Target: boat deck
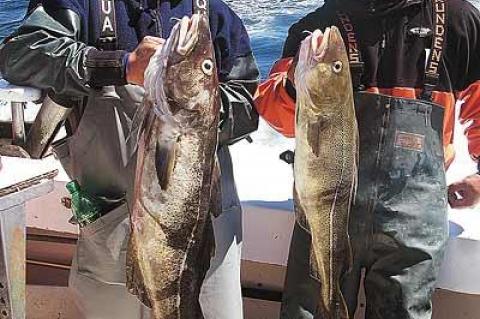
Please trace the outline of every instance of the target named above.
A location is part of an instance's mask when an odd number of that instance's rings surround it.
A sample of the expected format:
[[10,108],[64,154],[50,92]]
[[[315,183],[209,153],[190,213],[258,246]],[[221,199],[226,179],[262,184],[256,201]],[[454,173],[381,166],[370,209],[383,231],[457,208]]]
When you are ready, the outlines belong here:
[[[276,319],[278,316],[291,234],[294,219],[291,194],[293,180],[291,167],[279,160],[278,155],[287,149],[293,149],[293,141],[281,137],[262,123],[259,131],[252,135],[254,143],[241,142],[231,147],[237,185],[243,208],[243,229],[242,283],[245,299],[245,319]],[[54,181],[54,188],[52,193],[27,202],[27,319],[63,318],[74,319],[81,318],[68,293],[68,275],[77,237],[77,228],[68,223],[72,213],[61,205],[60,199],[67,194],[65,187],[68,178],[56,160],[51,156],[41,161],[2,157],[3,169],[0,174],[0,186],[23,180],[53,169],[61,170]],[[450,238],[446,258],[439,278],[438,287],[434,300],[434,319],[480,319],[480,274],[477,270],[480,263],[480,209],[473,209],[449,212]],[[475,172],[475,165],[467,156],[465,139],[458,129],[456,133],[457,158],[448,173],[449,183]],[[362,319],[365,303],[360,295],[360,305],[356,319]],[[8,113],[8,109],[0,107],[0,122]],[[20,92],[20,96],[26,96],[26,92]],[[32,112],[25,117],[32,118]]]
[[[54,191],[42,197],[27,203],[27,300],[27,318],[43,319],[50,318],[53,312],[60,318],[81,318],[68,294],[68,272],[75,245],[77,233],[76,227],[68,223],[70,212],[60,204],[60,198],[68,193],[65,189],[66,177],[60,173],[54,184]],[[291,233],[293,226],[293,214],[291,210],[291,200],[280,201],[266,200],[242,200],[243,210],[244,244],[242,266],[242,285],[244,289],[245,319],[274,319],[278,317]],[[450,319],[455,318],[478,319],[480,311],[480,276],[476,270],[480,262],[480,242],[477,236],[480,231],[478,224],[480,217],[477,210],[461,212],[451,212],[451,238],[448,252],[439,282],[439,288],[435,295],[434,319]],[[44,169],[59,165],[50,157],[40,166]],[[360,295],[361,300],[356,319],[362,319],[365,303]],[[25,160],[14,159],[15,165]],[[4,161],[7,169],[10,161]]]

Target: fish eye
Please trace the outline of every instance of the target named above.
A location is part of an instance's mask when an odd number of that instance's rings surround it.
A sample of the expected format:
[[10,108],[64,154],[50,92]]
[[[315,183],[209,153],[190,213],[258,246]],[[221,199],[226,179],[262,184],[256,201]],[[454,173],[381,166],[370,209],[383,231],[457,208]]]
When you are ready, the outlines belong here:
[[338,74],[339,73],[340,73],[343,67],[343,65],[341,61],[335,61],[334,63],[333,61],[332,68],[333,72]]
[[203,60],[202,67],[202,71],[207,75],[212,75],[213,71],[213,61],[209,59],[204,61]]

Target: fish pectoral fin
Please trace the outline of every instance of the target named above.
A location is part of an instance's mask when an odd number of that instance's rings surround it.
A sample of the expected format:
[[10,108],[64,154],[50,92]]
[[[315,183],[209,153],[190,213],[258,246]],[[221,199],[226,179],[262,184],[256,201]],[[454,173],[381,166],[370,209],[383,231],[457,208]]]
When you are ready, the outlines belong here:
[[315,156],[319,157],[320,153],[320,143],[321,143],[320,139],[321,133],[324,128],[324,122],[321,118],[317,118],[317,121],[308,123],[307,128],[307,142]]
[[168,139],[157,140],[156,149],[155,165],[160,186],[164,190],[166,190],[169,184],[170,179],[175,167],[176,159],[177,147],[180,136],[176,138],[172,138]]

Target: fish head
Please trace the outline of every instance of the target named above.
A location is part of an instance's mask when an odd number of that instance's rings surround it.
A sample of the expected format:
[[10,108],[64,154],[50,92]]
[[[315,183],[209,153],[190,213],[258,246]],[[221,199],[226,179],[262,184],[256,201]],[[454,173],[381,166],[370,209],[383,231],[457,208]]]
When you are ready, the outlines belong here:
[[349,61],[345,45],[340,32],[338,28],[334,26],[326,29],[323,34],[320,30],[316,30],[304,39],[301,45],[298,63],[295,72],[295,84],[297,91],[297,99],[305,99],[305,104],[317,113],[328,112],[333,112],[336,110],[331,109],[340,103],[344,103],[351,97],[352,91],[351,77],[349,67]]
[[155,79],[148,84],[154,94],[148,94],[160,113],[180,118],[184,121],[186,117],[191,125],[191,121],[201,122],[213,120],[219,110],[214,110],[210,108],[219,108],[219,103],[214,102],[218,95],[218,87],[217,68],[215,60],[208,19],[208,15],[197,13],[179,20],[173,28],[170,36],[160,52],[156,53],[152,59],[146,73],[146,80],[149,73],[155,73],[150,76]]
[[175,34],[175,42],[169,56],[166,73],[166,81],[165,81],[167,97],[171,106],[173,113],[178,112],[182,115],[196,120],[200,117],[207,120],[217,114],[219,110],[212,110],[211,107],[216,107],[218,103],[214,103],[211,99],[216,99],[218,87],[217,68],[215,60],[208,19],[207,14],[194,14],[191,18],[185,17],[178,23],[178,27]]

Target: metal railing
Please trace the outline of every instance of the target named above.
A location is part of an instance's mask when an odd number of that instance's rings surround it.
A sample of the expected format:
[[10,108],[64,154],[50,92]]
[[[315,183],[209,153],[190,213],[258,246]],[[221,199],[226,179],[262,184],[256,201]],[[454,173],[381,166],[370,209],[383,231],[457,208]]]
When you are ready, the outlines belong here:
[[[59,171],[51,171],[17,182],[13,182],[0,189],[0,319],[6,318],[13,319],[25,319],[26,266],[26,202],[52,191],[53,187],[53,179]],[[46,98],[32,125],[28,125],[25,121],[25,110],[27,102],[39,102],[41,98],[41,91],[36,89],[11,85],[7,82],[0,79],[0,100],[8,103],[0,107],[11,107],[11,121],[0,121],[0,155],[36,158],[42,157],[48,144],[38,146],[45,134],[40,134],[42,129],[51,127],[43,122],[53,119],[51,115],[45,118],[45,114],[57,114],[57,118],[64,118],[64,112],[53,112],[51,103]],[[52,132],[47,130],[46,134],[56,135]],[[0,172],[0,177],[8,178]],[[17,159],[21,161],[29,161],[24,159]]]
[[[45,156],[51,143],[70,112],[70,108],[65,107],[60,105],[47,96],[42,96],[42,92],[35,88],[15,86],[0,78],[0,99],[11,104],[11,123],[0,122],[4,128],[0,127],[0,155],[19,157],[40,158]],[[27,102],[43,103],[33,123],[26,123],[24,113]],[[6,129],[10,125],[10,130]]]

